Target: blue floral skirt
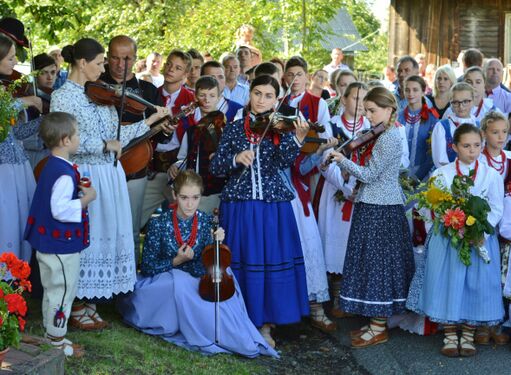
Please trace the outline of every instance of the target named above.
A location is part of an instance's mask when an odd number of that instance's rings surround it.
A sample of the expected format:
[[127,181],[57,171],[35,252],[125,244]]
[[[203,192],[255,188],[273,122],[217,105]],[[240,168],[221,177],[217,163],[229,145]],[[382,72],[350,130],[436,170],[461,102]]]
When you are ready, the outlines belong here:
[[340,296],[342,310],[348,312],[370,317],[388,317],[405,312],[405,305],[409,287],[414,271],[413,248],[408,224],[403,205],[380,205],[368,204],[358,202],[355,206],[348,243],[343,275],[343,281]]
[[226,233],[225,242],[230,248],[232,253],[231,268],[240,286],[246,305],[249,317],[257,328],[266,323],[287,324],[298,322],[309,313],[309,307],[303,255],[296,221],[290,202],[266,202],[254,200],[250,201],[222,202],[220,208],[220,222]]

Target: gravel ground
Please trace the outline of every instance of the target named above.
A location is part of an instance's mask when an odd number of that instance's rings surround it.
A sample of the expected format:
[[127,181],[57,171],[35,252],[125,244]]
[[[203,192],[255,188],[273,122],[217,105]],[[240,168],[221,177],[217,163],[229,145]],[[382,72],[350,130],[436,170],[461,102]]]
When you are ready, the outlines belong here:
[[266,370],[262,373],[275,374],[298,374],[302,375],[317,374],[327,375],[330,374],[345,374],[362,375],[371,374],[362,367],[358,365],[349,347],[340,343],[335,336],[323,333],[309,325],[307,319],[300,324],[285,326],[280,326],[273,332],[273,336],[276,340],[281,359],[278,360],[266,357],[257,359],[257,362]]

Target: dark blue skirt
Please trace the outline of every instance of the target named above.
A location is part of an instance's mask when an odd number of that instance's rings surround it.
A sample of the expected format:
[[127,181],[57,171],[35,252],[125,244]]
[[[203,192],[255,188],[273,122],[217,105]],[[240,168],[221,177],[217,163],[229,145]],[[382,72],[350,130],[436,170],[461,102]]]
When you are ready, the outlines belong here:
[[225,243],[229,246],[232,252],[231,267],[241,288],[249,316],[256,327],[261,327],[264,323],[288,324],[300,321],[303,316],[308,315],[309,309],[304,263],[299,234],[291,204],[287,202],[267,202],[253,201],[222,202],[220,208],[220,222],[226,233]]
[[393,205],[389,206],[358,203],[355,206],[349,238],[344,268],[342,288],[340,293],[342,310],[348,312],[370,317],[388,317],[405,312],[405,307],[409,286],[414,273],[413,246],[403,205]]

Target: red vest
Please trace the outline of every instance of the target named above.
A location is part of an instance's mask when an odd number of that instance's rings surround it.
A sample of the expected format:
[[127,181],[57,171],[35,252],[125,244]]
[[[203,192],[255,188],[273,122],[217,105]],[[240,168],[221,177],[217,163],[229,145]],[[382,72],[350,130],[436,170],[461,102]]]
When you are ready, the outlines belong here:
[[[182,107],[187,105],[194,101],[195,99],[194,93],[185,87],[185,86],[181,86],[180,92],[174,103],[173,107],[171,109],[173,117],[174,116],[179,113]],[[179,122],[176,131],[179,141],[181,142],[183,136],[186,131],[189,127],[188,121],[182,119]],[[161,97],[163,102],[165,106],[169,97],[165,97],[163,94],[163,86],[158,88],[158,92]]]

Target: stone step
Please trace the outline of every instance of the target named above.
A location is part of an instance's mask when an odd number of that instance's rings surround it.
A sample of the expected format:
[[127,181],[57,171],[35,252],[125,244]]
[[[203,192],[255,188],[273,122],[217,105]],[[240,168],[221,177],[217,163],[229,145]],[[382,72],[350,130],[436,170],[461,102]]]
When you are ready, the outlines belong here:
[[24,336],[23,341],[20,345],[19,349],[10,348],[9,352],[6,355],[0,369],[0,374],[41,375],[64,375],[64,368],[65,356],[62,350],[51,348],[45,339],[32,336]]

